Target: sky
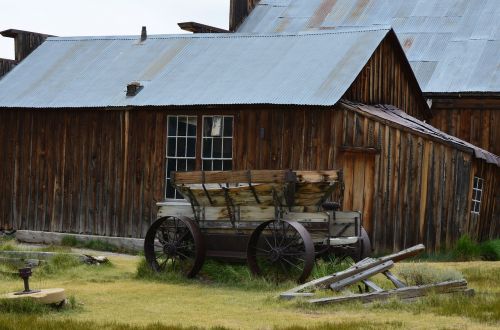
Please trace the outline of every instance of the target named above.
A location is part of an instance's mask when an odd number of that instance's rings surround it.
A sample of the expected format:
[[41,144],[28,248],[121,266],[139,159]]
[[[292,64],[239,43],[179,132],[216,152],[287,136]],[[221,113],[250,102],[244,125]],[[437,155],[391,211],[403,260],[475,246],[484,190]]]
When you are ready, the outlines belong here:
[[[226,29],[228,28],[229,0],[86,0],[0,0],[0,31],[12,28],[60,36],[119,35],[140,35],[142,25],[147,27],[148,34],[165,34],[188,33],[179,29],[177,22],[193,21]],[[13,39],[0,36],[0,57],[13,59],[14,55],[14,48]]]

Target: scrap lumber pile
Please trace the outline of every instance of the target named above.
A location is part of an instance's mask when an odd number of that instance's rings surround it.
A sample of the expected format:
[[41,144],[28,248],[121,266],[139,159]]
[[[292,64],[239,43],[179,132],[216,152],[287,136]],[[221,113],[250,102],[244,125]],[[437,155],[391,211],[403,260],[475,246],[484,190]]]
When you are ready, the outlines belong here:
[[[312,304],[319,304],[338,303],[352,301],[358,301],[366,303],[378,300],[384,300],[395,297],[402,299],[410,299],[427,295],[432,292],[441,294],[442,293],[463,292],[474,293],[467,288],[467,281],[463,279],[416,286],[408,286],[394,275],[390,270],[396,262],[418,255],[425,249],[424,245],[420,244],[396,253],[379,258],[366,258],[355,264],[346,270],[319,278],[292,289],[281,294],[279,298],[286,299],[291,299],[299,297],[304,297],[309,298],[308,302]],[[356,283],[361,293],[357,294],[351,293],[344,295],[321,298],[314,298],[315,294],[313,291],[320,289],[330,289],[338,292]],[[381,288],[369,278],[378,274],[383,274],[396,288],[388,291]],[[362,286],[364,286],[364,292],[362,292]]]

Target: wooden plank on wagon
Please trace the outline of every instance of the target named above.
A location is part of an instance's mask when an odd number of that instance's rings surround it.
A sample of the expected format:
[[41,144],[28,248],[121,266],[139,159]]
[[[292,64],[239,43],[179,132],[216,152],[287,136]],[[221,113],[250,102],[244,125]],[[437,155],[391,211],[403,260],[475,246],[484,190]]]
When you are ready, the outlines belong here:
[[365,303],[380,300],[386,300],[395,297],[402,299],[410,299],[420,297],[427,295],[431,292],[442,294],[442,293],[465,292],[467,289],[467,281],[462,279],[463,280],[449,281],[419,286],[415,286],[402,288],[386,291],[361,294],[355,294],[348,296],[343,296],[331,297],[308,300],[309,303],[314,304],[319,304],[338,303],[358,301]]
[[248,183],[250,177],[252,183],[279,183],[286,182],[287,174],[291,172],[288,170],[252,170],[250,171],[201,171],[179,172],[172,172],[172,182],[177,185],[186,184],[217,183],[223,184],[226,183]]

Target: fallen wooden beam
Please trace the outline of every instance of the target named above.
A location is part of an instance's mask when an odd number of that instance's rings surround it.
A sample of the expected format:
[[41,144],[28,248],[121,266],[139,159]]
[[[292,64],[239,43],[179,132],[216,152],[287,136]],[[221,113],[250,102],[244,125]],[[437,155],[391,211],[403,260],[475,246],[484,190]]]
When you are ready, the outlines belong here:
[[425,246],[423,244],[419,244],[414,246],[396,253],[381,257],[378,259],[385,261],[392,260],[393,262],[397,262],[417,255],[424,251],[425,250]]
[[346,287],[355,283],[366,279],[377,274],[388,270],[393,267],[394,264],[395,263],[389,260],[379,265],[373,267],[373,266],[363,271],[343,279],[335,281],[334,283],[330,284],[330,288],[335,291],[339,291]]
[[[305,296],[302,294],[298,295],[299,292],[305,289],[322,288],[327,288],[331,284],[342,280],[350,277],[374,267],[384,263],[383,261],[374,259],[372,261],[361,264],[356,264],[345,270],[334,274],[325,276],[296,287],[281,294],[279,298],[286,299],[291,299],[300,296]],[[308,294],[309,297],[312,294]]]
[[448,281],[439,283],[401,288],[391,290],[346,296],[330,297],[308,300],[309,303],[314,304],[321,304],[338,303],[358,301],[363,303],[367,303],[378,300],[386,300],[390,298],[396,297],[400,299],[410,299],[427,295],[431,292],[442,294],[444,293],[463,292],[467,290],[467,280],[457,280],[455,281]]

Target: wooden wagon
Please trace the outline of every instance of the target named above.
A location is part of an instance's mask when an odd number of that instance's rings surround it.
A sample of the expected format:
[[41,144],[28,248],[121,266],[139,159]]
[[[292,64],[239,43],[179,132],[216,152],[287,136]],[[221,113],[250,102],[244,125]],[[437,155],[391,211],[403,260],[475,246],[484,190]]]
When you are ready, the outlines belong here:
[[340,196],[342,189],[342,172],[337,170],[318,171],[264,170],[247,171],[178,172],[172,174],[172,183],[185,199],[159,203],[158,219],[150,226],[145,239],[145,256],[150,266],[158,272],[170,268],[179,269],[189,277],[195,276],[203,265],[205,257],[209,257],[233,261],[246,261],[252,272],[257,275],[269,275],[296,279],[300,282],[305,281],[311,272],[316,258],[334,253],[352,256],[355,260],[370,254],[371,248],[368,236],[362,227],[360,212],[342,212],[338,210],[338,204],[330,202],[332,196]]

